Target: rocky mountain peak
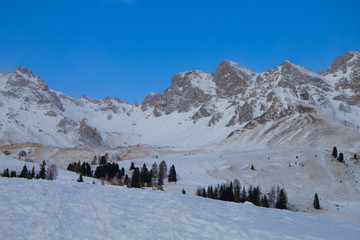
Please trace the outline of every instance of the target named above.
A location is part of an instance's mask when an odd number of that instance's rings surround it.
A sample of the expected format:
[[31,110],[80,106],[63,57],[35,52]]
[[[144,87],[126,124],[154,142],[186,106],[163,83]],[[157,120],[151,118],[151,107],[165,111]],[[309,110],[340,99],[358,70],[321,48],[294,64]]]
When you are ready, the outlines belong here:
[[241,93],[244,93],[252,81],[257,75],[256,73],[251,70],[244,67],[236,63],[229,61],[224,61],[219,64],[214,74],[214,81],[216,85],[217,89],[217,95],[219,96],[226,97],[234,95]]
[[26,68],[25,67],[17,66],[13,73],[7,81],[7,85],[9,86],[22,87],[28,87],[34,89],[39,89],[44,91],[48,91],[49,89],[47,84],[41,79]]
[[360,53],[355,51],[349,51],[344,54],[339,56],[332,62],[331,66],[325,71],[319,73],[322,75],[325,75],[332,74],[336,73],[340,71],[344,74],[346,74],[347,70],[347,67],[355,66],[359,68],[360,66]]
[[21,66],[17,66],[15,70],[14,69],[14,74],[23,75],[27,77],[28,78],[34,78],[36,77],[35,74],[34,74],[29,70],[26,68]]

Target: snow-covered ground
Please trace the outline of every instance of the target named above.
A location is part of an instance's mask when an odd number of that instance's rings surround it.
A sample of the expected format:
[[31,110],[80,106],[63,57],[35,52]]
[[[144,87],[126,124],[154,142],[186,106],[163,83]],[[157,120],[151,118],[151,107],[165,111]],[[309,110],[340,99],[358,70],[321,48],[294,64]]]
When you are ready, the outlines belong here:
[[15,179],[0,178],[0,239],[7,239],[358,239],[360,232],[360,224],[311,215],[279,210],[260,208],[248,203],[242,204],[230,203],[181,194],[149,190],[129,189],[125,187],[105,186],[96,184],[56,181]]
[[[210,166],[216,164],[215,158],[221,158],[215,155],[211,160],[211,155],[194,152],[189,157],[184,154],[173,155],[165,158],[169,166],[175,163],[179,178],[179,182],[170,184],[166,183],[164,192],[147,189],[132,189],[117,186],[103,185],[98,181],[91,178],[84,178],[84,183],[77,183],[78,174],[59,169],[59,176],[55,181],[41,180],[28,180],[16,178],[0,178],[0,239],[358,239],[360,235],[360,221],[350,221],[283,210],[269,209],[256,207],[249,203],[240,204],[213,200],[194,196],[191,191],[196,184],[203,185],[219,183],[219,179],[212,176],[208,172]],[[334,207],[331,211],[353,214],[355,209],[359,213],[359,202],[348,202],[334,203],[319,201],[327,208]],[[25,162],[9,157],[0,156],[0,170],[7,168],[20,172]],[[140,166],[146,162],[149,168],[152,161],[160,162],[161,155],[158,159],[136,159],[136,165]],[[127,170],[131,160],[119,162]],[[40,167],[35,163],[26,163],[28,169]],[[179,192],[183,187],[188,191],[185,196]],[[229,155],[220,157],[225,159],[231,166]],[[206,163],[210,164],[201,168],[195,168]],[[207,161],[200,161],[206,157]],[[344,208],[339,210],[335,208]]]

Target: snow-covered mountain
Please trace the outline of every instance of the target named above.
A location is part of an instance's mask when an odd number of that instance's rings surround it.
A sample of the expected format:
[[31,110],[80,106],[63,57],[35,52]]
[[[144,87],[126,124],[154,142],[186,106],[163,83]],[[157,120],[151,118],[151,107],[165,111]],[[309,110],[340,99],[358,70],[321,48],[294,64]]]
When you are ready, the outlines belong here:
[[81,144],[93,147],[114,147],[138,144],[147,144],[163,146],[200,146],[223,141],[230,135],[234,141],[239,134],[243,137],[245,133],[253,139],[258,138],[252,143],[268,146],[289,144],[280,139],[292,139],[294,144],[310,144],[315,143],[325,148],[334,145],[323,140],[335,133],[331,131],[325,131],[317,138],[300,138],[296,141],[295,137],[301,132],[305,135],[311,135],[308,130],[326,128],[343,129],[338,132],[351,132],[355,142],[359,142],[358,127],[360,123],[360,52],[350,51],[334,60],[331,66],[326,71],[314,73],[301,66],[286,61],[281,65],[262,73],[257,73],[236,63],[228,61],[223,61],[211,75],[197,70],[175,74],[172,78],[171,86],[161,93],[150,93],[141,104],[131,105],[125,101],[110,97],[103,99],[93,99],[84,95],[79,100],[48,88],[47,84],[25,67],[17,67],[13,73],[0,72],[0,138],[2,143],[29,142],[61,147],[73,147]]

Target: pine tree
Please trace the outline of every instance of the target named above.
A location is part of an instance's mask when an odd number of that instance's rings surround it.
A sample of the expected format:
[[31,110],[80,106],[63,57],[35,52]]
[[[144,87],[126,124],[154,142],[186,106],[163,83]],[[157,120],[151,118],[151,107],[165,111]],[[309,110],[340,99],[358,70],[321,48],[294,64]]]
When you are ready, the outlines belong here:
[[28,172],[26,165],[24,165],[22,170],[19,176],[21,178],[27,178]]
[[170,182],[176,182],[177,180],[176,173],[177,175],[175,168],[175,167],[173,164],[170,168],[170,170],[168,180]]
[[44,160],[40,167],[39,176],[40,179],[46,179],[46,164]]
[[32,179],[35,178],[35,170],[34,165],[31,172],[31,177]]
[[131,182],[131,187],[134,188],[140,188],[140,175],[139,168],[134,168],[134,171],[132,175]]
[[105,165],[107,163],[106,156],[102,156],[100,159],[100,165]]
[[335,159],[336,158],[338,157],[337,149],[334,145],[332,155]]
[[313,203],[313,207],[316,209],[320,209],[320,205],[317,193],[316,192],[314,198]]
[[9,170],[7,167],[3,172],[2,175],[2,177],[8,177],[9,179],[10,175]]
[[344,158],[343,153],[340,153],[337,159],[339,162],[344,162]]
[[76,181],[80,182],[83,182],[83,176],[84,175],[80,174],[79,179]]
[[269,208],[269,203],[266,195],[264,195],[261,200],[261,206],[264,207]]
[[185,189],[182,189],[182,194],[186,194],[186,193]]
[[134,162],[131,162],[131,165],[129,170],[134,170],[135,166],[134,167]]
[[275,208],[282,209],[287,209],[287,199],[286,195],[285,190],[281,189],[279,194],[278,195],[277,201],[275,205]]
[[12,170],[10,174],[10,178],[16,178],[17,175],[15,170]]

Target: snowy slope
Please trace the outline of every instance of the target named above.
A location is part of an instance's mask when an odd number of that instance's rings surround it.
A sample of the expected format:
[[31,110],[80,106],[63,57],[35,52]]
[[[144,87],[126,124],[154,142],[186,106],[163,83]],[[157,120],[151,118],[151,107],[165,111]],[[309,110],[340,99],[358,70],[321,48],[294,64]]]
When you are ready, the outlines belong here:
[[217,201],[188,195],[150,190],[130,189],[124,187],[106,186],[57,180],[53,181],[0,178],[0,239],[7,239],[173,239],[320,239],[357,239],[360,234],[360,224],[311,215],[271,209],[260,208],[248,203],[240,204]]

